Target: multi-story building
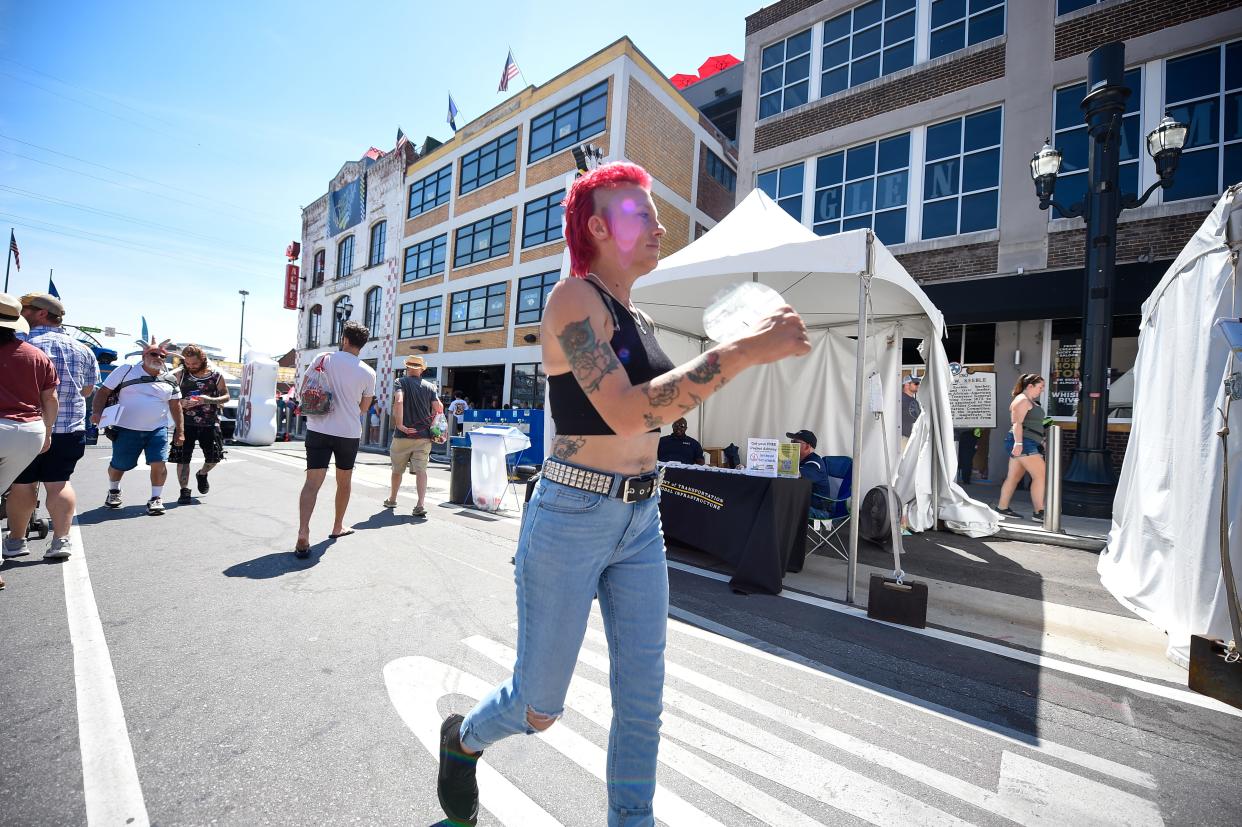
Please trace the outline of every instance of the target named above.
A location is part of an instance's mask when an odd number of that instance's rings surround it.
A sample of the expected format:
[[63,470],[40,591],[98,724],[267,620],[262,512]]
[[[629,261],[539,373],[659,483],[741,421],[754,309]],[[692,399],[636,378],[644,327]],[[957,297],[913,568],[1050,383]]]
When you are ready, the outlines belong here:
[[444,393],[463,392],[475,406],[542,406],[544,387],[540,350],[540,324],[544,303],[562,268],[562,199],[575,167],[572,149],[588,143],[600,149],[605,161],[626,159],[644,165],[654,177],[653,196],[665,229],[662,255],[681,249],[734,206],[735,160],[727,140],[626,37],[539,86],[527,88],[456,131],[452,139],[420,156],[406,168],[395,364],[409,354],[424,354]]
[[[1073,444],[1083,299],[1084,223],[1039,210],[1030,175],[1030,160],[1048,135],[1065,156],[1056,196],[1066,207],[1082,196],[1086,184],[1087,139],[1081,111],[1088,51],[1107,42],[1124,41],[1131,98],[1124,120],[1121,178],[1125,193],[1141,193],[1158,179],[1143,140],[1167,112],[1190,127],[1174,186],[1120,217],[1112,345],[1109,441],[1119,467],[1129,431],[1129,372],[1136,353],[1140,306],[1225,187],[1242,179],[1242,13],[1239,0],[1037,0],[781,0],[748,16],[739,133],[739,199],[758,185],[803,223],[822,235],[870,226],[946,315],[949,359],[996,373],[1000,419],[1017,373],[1038,372],[1048,377],[1048,411],[1067,427],[1067,448]],[[995,478],[1003,474],[1003,421],[999,421],[975,461]],[[920,360],[910,346],[903,361],[913,368]]]
[[[405,140],[387,154],[372,147],[360,160],[345,163],[329,184],[328,192],[302,210],[302,250],[297,369],[300,376],[320,353],[337,348],[344,323],[352,319],[367,325],[371,338],[359,356],[385,377],[394,359],[393,331],[401,259],[400,240],[405,211],[404,171],[418,154]],[[369,417],[363,433],[364,444],[381,444],[387,432],[387,418],[378,413],[386,409],[392,382],[377,382],[377,413]]]

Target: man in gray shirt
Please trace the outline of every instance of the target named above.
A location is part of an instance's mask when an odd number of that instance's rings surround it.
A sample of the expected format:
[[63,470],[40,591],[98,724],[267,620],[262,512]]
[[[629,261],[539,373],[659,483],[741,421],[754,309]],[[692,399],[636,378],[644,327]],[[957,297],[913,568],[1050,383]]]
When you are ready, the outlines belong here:
[[411,515],[418,518],[426,518],[424,502],[428,479],[427,464],[433,439],[431,428],[436,417],[445,410],[438,397],[435,385],[421,378],[427,364],[422,356],[410,356],[405,359],[405,376],[398,381],[393,404],[393,419],[394,431],[390,452],[392,470],[390,495],[383,505],[389,508],[397,507],[397,497],[402,478],[407,468],[416,476],[417,501]]
[[901,435],[904,443],[910,436],[914,423],[921,414],[921,406],[916,396],[921,382],[921,377],[911,374],[903,383],[902,388],[903,394],[900,401],[901,407]]

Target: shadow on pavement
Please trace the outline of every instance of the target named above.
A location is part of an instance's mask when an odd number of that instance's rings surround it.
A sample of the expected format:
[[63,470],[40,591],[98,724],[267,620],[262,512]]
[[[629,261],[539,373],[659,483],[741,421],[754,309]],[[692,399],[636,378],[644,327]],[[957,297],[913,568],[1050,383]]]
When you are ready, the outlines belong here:
[[426,519],[413,517],[408,509],[399,507],[391,509],[386,508],[361,521],[353,523],[350,527],[356,530],[367,530],[400,525],[421,522]]
[[315,566],[326,551],[327,547],[335,543],[334,539],[327,539],[311,545],[309,558],[297,558],[292,550],[270,553],[251,560],[235,564],[224,570],[223,574],[228,577],[242,577],[250,579],[269,579],[287,574],[300,572]]
[[103,506],[78,514],[76,519],[80,526],[96,525],[121,519],[131,519],[139,517],[147,517],[145,499],[141,504],[125,505],[118,509],[113,509]]

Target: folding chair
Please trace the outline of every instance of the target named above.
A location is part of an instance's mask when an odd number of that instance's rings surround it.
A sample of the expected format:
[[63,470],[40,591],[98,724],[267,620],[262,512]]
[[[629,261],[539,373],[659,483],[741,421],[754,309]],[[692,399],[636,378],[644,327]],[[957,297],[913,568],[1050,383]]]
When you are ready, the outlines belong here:
[[830,479],[831,497],[812,496],[811,510],[808,519],[808,531],[814,541],[811,554],[826,546],[843,559],[848,559],[847,540],[842,533],[851,520],[850,505],[852,490],[852,458],[843,456],[829,456],[821,458]]

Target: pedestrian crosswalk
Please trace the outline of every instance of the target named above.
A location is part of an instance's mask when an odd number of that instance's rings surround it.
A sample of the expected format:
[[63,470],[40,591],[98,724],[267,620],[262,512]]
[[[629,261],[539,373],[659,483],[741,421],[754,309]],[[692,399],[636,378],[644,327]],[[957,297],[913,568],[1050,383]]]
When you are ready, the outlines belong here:
[[[778,652],[761,650],[705,619],[688,617],[694,624],[671,620],[656,815],[666,825],[963,824],[1162,824],[1153,776],[1124,762],[987,723]],[[434,759],[445,696],[479,698],[491,690],[497,670],[510,670],[516,654],[510,642],[483,635],[465,637],[453,664],[418,655],[390,661],[383,671],[390,699],[407,726]],[[570,715],[538,738],[596,783],[600,819],[604,810],[604,747],[611,716],[606,642],[597,615],[587,634],[565,704]],[[502,764],[484,760],[478,771],[484,820],[507,825],[561,824],[556,815],[559,786],[550,772],[545,785]]]

